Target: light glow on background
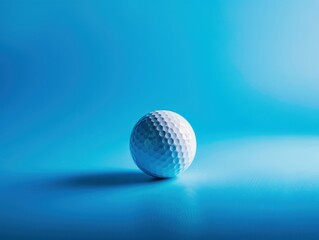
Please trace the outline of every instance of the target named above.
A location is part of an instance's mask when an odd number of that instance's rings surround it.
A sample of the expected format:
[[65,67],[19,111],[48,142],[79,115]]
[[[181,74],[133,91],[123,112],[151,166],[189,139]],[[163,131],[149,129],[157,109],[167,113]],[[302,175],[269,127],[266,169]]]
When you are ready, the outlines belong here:
[[307,1],[300,5],[297,1],[291,1],[287,4],[271,2],[262,2],[250,1],[249,5],[242,2],[235,4],[228,9],[227,16],[230,32],[230,44],[231,54],[237,67],[242,74],[246,82],[262,94],[271,97],[289,104],[313,108],[318,110],[319,106],[319,70],[318,66],[319,58],[319,33],[314,25],[319,19],[317,12],[319,5],[318,1]]

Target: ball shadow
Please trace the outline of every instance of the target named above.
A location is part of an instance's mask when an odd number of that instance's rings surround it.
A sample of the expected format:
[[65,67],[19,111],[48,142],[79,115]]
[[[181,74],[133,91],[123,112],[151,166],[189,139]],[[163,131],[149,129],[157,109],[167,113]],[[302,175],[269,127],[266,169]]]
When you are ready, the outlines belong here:
[[60,178],[57,182],[56,180],[54,184],[56,187],[69,188],[94,188],[98,187],[105,188],[115,188],[133,186],[139,185],[143,185],[167,181],[167,179],[154,178],[145,174],[145,173],[138,171],[126,171],[117,171],[98,173],[84,173]]

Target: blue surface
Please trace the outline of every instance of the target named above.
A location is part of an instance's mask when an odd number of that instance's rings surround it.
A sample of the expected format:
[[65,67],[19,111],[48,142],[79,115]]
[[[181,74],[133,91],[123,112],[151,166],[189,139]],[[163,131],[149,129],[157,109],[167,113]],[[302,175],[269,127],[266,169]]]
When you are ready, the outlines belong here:
[[[183,237],[188,238],[208,237],[236,239],[261,238],[318,239],[319,197],[318,185],[319,87],[319,32],[317,28],[319,5],[317,1],[148,1],[14,1],[0,1],[0,239],[97,239],[130,237],[138,239]],[[198,153],[190,169],[178,179],[167,181],[154,181],[137,169],[129,154],[128,143],[131,130],[137,120],[146,113],[157,109],[167,109],[180,113],[191,123],[197,136]]]

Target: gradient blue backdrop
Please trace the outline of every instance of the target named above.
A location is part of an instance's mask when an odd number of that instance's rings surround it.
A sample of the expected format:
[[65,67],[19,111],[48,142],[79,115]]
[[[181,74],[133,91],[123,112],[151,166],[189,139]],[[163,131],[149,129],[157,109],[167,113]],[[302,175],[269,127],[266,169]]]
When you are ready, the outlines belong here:
[[[153,237],[182,237],[259,238],[276,237],[317,238],[319,233],[315,226],[319,216],[319,154],[318,150],[319,140],[319,28],[319,3],[315,1],[64,1],[14,1],[0,1],[0,162],[1,178],[0,235],[2,239],[21,238],[104,238],[112,234],[115,239],[134,235],[137,239]],[[144,114],[156,109],[169,109],[179,113],[189,120],[197,135],[198,153],[194,164],[185,175],[173,181],[153,182],[137,170],[129,156],[128,141],[133,124]]]

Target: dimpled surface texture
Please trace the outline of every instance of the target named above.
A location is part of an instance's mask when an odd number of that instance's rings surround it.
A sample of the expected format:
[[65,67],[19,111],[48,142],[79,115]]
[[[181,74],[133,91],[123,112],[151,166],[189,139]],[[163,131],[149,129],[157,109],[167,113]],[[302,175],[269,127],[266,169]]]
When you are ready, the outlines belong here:
[[189,167],[193,160],[196,152],[196,139],[195,134],[191,126],[183,117],[176,113],[164,110],[160,110],[158,111],[150,112],[139,120],[133,129],[130,140],[130,148],[131,154],[137,166],[146,173],[152,176],[162,178],[170,178],[175,176],[184,171]]

